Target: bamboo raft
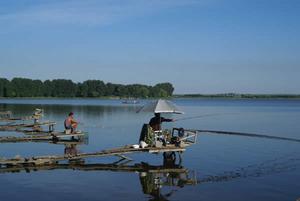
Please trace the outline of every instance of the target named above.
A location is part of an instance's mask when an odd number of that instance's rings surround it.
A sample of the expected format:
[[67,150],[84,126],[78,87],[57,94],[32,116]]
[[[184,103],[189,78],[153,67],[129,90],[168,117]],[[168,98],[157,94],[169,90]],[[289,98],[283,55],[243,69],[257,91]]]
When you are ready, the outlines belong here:
[[[97,152],[89,153],[78,153],[70,155],[70,154],[47,156],[39,156],[35,157],[23,158],[19,157],[10,159],[0,159],[0,166],[2,166],[35,165],[55,164],[61,161],[67,160],[71,161],[94,157],[99,157],[116,156],[122,159],[132,160],[124,155],[124,154],[141,153],[143,152],[152,153],[178,152],[181,160],[181,156],[180,154],[186,150],[186,148],[196,143],[197,131],[191,130],[185,130],[181,128],[173,128],[172,132],[172,136],[179,139],[174,143],[166,143],[164,146],[162,142],[159,143],[155,140],[153,145],[148,146],[144,148],[134,145],[128,145],[123,147],[105,150]],[[32,140],[36,139],[41,138],[41,140],[48,140],[54,136],[49,136],[29,136],[28,138],[24,138],[24,140]],[[55,136],[57,137],[70,137],[73,135],[66,134],[60,135]],[[8,141],[12,139],[2,139]],[[156,133],[154,138],[157,138]]]
[[13,113],[10,111],[1,111],[0,114],[0,121],[8,121],[6,122],[15,121],[19,121],[32,120],[36,120],[40,119],[43,115],[43,110],[38,108],[36,108],[33,113],[33,114],[29,116],[19,117],[13,117]]
[[[70,133],[66,134],[65,132],[54,132],[54,127],[57,122],[49,121],[40,122],[40,119],[43,115],[43,110],[37,108],[31,116],[27,116],[23,117],[15,118],[12,117],[12,112],[8,111],[0,112],[0,120],[10,122],[5,124],[0,125],[0,131],[10,131],[21,132],[27,135],[22,137],[10,136],[4,136],[0,137],[0,143],[14,142],[54,142],[63,141],[67,142],[67,141],[71,142],[80,141],[85,134],[81,132]],[[33,120],[33,123],[23,123],[27,120]],[[46,131],[42,128],[48,125],[48,130]],[[20,121],[24,121],[21,124]],[[72,138],[68,140],[66,138]]]
[[31,116],[26,116],[24,117],[4,117],[0,118],[0,121],[5,121],[3,122],[7,121],[5,122],[18,121],[22,121],[31,120],[35,119]]
[[49,130],[53,129],[53,126],[56,125],[56,122],[48,121],[44,121],[46,122],[41,122],[28,124],[24,123],[18,124],[12,124],[0,125],[0,131],[13,131],[28,132],[25,130],[21,130],[24,128],[37,128],[43,126],[49,126]]
[[75,155],[64,154],[64,155],[42,156],[33,157],[25,158],[18,157],[10,159],[0,159],[0,166],[17,166],[19,165],[24,166],[29,165],[27,166],[37,165],[54,164],[60,162],[58,161],[71,160],[78,160],[86,158],[97,157],[115,156],[119,157],[122,159],[132,160],[123,154],[140,153],[144,152],[149,153],[155,153],[174,152],[178,152],[180,153],[186,151],[185,147],[178,147],[174,145],[169,145],[159,148],[155,147],[139,148],[133,148],[132,149],[130,145],[119,148],[111,149],[107,150],[103,150],[98,152],[88,153],[79,153]]
[[12,121],[19,120],[19,118],[15,119],[16,118],[12,118],[12,112],[10,111],[0,111],[0,121]]
[[87,134],[83,133],[66,134],[61,132],[60,132],[51,132],[53,133],[49,133],[46,135],[32,135],[23,137],[7,136],[0,137],[0,143],[8,143],[27,142],[56,142],[66,140],[66,138],[71,138],[71,139],[67,141],[78,141]]

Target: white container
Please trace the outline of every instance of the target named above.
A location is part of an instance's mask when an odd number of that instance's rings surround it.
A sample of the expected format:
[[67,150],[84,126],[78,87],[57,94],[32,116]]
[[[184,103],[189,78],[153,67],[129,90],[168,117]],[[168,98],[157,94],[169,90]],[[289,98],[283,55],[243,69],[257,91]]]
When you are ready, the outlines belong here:
[[137,149],[141,146],[139,145],[135,144],[131,146],[135,149]]
[[147,147],[148,145],[146,142],[142,141],[140,141],[140,147],[143,148]]

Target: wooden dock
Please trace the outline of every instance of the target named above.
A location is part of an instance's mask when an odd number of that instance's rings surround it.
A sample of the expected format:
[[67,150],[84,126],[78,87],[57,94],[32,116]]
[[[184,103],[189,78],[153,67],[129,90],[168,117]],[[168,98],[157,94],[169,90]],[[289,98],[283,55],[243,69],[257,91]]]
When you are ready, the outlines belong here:
[[28,128],[35,128],[43,126],[48,126],[50,127],[55,125],[57,123],[50,121],[44,121],[46,122],[33,123],[29,124],[23,123],[15,124],[11,123],[11,124],[0,125],[0,131],[19,131],[23,132],[23,130],[21,129]]
[[31,116],[27,116],[25,117],[14,117],[16,118],[12,117],[8,117],[0,118],[0,121],[7,122],[18,121],[22,121],[33,120],[33,117]]
[[[78,153],[70,155],[71,154],[42,156],[23,158],[19,157],[10,159],[0,159],[0,166],[4,166],[33,165],[38,166],[36,165],[55,164],[59,162],[67,160],[71,161],[94,157],[101,157],[116,156],[122,159],[130,159],[124,155],[126,154],[139,153],[144,153],[142,152],[151,153],[155,153],[176,152],[181,153],[185,151],[187,147],[188,147],[196,143],[197,131],[178,129],[174,128],[172,132],[172,137],[177,139],[173,142],[169,142],[164,146],[162,142],[156,143],[145,148],[137,148],[133,145],[127,145],[123,147],[105,150],[100,151],[91,153]],[[10,142],[18,140],[23,141],[53,140],[62,138],[66,137],[79,136],[79,137],[84,135],[84,133],[68,134],[63,134],[53,135],[53,133],[50,133],[46,135],[33,135],[17,139],[13,137],[0,138],[0,142]]]
[[10,136],[6,136],[0,137],[0,143],[8,143],[27,142],[52,142],[64,140],[68,138],[70,138],[74,140],[78,140],[86,135],[85,133],[76,133],[72,134],[58,133],[60,132],[54,133],[48,133],[46,136],[45,134],[41,135],[33,135],[21,137]]
[[123,155],[125,154],[138,153],[142,153],[144,152],[149,153],[153,153],[176,152],[183,152],[186,150],[185,147],[178,147],[174,145],[169,145],[159,148],[155,147],[139,148],[132,148],[130,145],[119,148],[111,149],[107,150],[103,150],[98,152],[88,153],[81,153],[74,155],[63,155],[43,156],[31,157],[27,158],[23,158],[19,157],[10,159],[0,159],[0,166],[16,166],[20,165],[24,166],[29,165],[37,165],[54,164],[60,161],[69,160],[77,160],[86,158],[97,157],[115,156],[119,157],[123,159],[130,159],[127,157]]
[[0,121],[10,121],[12,114],[12,112],[10,111],[0,111]]
[[43,110],[41,109],[36,108],[33,113],[32,115],[20,117],[13,117],[13,113],[10,111],[0,111],[0,121],[8,122],[15,121],[20,121],[35,120],[39,120],[43,115]]

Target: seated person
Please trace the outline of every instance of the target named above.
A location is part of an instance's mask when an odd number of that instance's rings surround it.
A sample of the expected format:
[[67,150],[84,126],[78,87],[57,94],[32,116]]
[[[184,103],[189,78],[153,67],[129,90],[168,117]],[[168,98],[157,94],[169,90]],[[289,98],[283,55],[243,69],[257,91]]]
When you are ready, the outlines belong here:
[[153,131],[160,131],[161,129],[161,123],[164,122],[171,122],[175,121],[172,119],[168,119],[160,116],[160,113],[155,113],[155,117],[151,118],[150,122],[149,123],[149,124]]
[[66,119],[65,118],[64,125],[66,130],[71,130],[71,133],[74,133],[77,127],[78,123],[74,118],[74,113],[72,112],[71,111]]

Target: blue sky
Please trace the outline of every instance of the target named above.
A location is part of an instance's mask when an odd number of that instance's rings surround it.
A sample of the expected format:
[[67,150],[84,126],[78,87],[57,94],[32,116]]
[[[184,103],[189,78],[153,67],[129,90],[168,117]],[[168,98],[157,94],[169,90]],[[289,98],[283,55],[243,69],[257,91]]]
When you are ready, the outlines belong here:
[[66,78],[76,81],[81,81],[89,79],[100,79],[106,82],[122,83],[126,84],[131,83],[153,84],[167,81],[173,83],[176,89],[176,93],[219,93],[226,92],[249,93],[300,93],[300,1],[296,0],[97,0],[0,0],[0,77],[26,77],[43,80],[47,79]]

